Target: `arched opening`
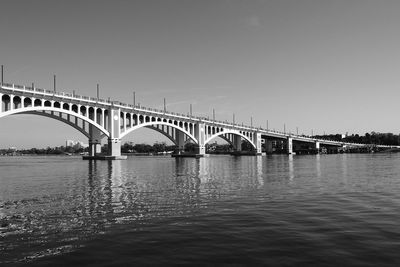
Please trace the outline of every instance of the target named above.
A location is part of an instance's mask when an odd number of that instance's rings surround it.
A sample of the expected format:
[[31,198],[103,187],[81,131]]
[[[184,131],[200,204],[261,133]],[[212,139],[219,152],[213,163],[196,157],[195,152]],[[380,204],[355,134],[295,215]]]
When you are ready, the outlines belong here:
[[2,102],[2,111],[7,111],[11,109],[10,100],[10,96],[8,95],[3,95],[1,100]]
[[40,106],[42,106],[42,101],[39,99],[35,99],[34,104],[35,107]]
[[93,107],[89,107],[88,112],[89,116],[89,120],[90,119],[94,121],[95,120],[94,116],[95,116],[94,108]]
[[58,102],[54,102],[54,108],[60,108],[61,106],[62,105]]
[[106,129],[107,129],[109,128],[108,123],[108,117],[109,115],[108,110],[105,110],[104,112],[104,116],[103,121],[104,119],[104,126],[102,126]]
[[75,104],[73,104],[72,107],[72,111],[76,113],[78,113],[78,106]]
[[87,108],[85,106],[81,106],[80,109],[80,111],[81,115],[86,117],[87,115]]
[[133,125],[137,125],[137,115],[135,114],[134,113],[132,117],[133,123]]
[[47,100],[47,101],[44,102],[44,106],[47,107],[51,107],[51,102]]
[[150,117],[149,116],[145,116],[145,122],[150,122]]
[[229,154],[233,152],[234,151],[234,147],[232,143],[220,136],[217,136],[212,139],[205,145],[207,154]]
[[32,105],[32,100],[29,98],[25,98],[24,101],[24,107],[31,107]]
[[139,123],[143,123],[144,121],[143,115],[140,115],[139,118]]
[[68,103],[64,103],[63,106],[64,111],[65,110],[69,110],[69,104]]
[[96,123],[99,123],[97,124],[102,125],[102,110],[101,108],[97,108],[96,111]]
[[21,105],[21,97],[17,96],[14,96],[13,101],[13,108],[16,109],[23,107]]
[[130,126],[131,127],[132,126],[131,115],[130,113],[126,113],[125,120],[126,118],[126,123],[127,127]]

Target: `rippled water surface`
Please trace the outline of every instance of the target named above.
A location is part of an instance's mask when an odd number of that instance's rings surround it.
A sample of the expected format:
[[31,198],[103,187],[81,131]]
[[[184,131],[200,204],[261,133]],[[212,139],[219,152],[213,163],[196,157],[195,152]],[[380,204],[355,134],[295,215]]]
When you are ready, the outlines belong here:
[[0,157],[0,265],[59,266],[163,265],[179,264],[212,265],[231,264],[236,265],[331,266],[348,265],[371,266],[400,266],[400,154],[340,154],[336,155],[244,157],[216,156],[199,159],[176,159],[168,157],[130,157],[124,161],[84,161],[77,157]]

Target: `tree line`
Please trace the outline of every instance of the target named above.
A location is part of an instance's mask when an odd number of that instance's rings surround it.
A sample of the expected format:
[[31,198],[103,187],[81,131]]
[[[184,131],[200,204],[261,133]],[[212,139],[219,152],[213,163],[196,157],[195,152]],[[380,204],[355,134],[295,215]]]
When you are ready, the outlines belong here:
[[374,132],[374,131],[370,133],[365,133],[365,135],[351,134],[353,135],[347,135],[343,137],[339,134],[323,135],[319,135],[313,136],[314,138],[327,139],[337,141],[351,142],[358,143],[368,144],[385,145],[400,145],[400,134],[398,135],[391,133],[382,133]]

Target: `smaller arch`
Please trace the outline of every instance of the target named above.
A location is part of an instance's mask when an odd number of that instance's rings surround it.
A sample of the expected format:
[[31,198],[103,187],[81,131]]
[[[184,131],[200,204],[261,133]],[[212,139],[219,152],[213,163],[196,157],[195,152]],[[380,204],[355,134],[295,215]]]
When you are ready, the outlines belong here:
[[21,102],[22,100],[20,96],[14,96],[13,101],[13,105],[14,109],[16,109],[21,107]]
[[250,143],[256,150],[256,145],[245,135],[240,133],[239,131],[231,130],[224,130],[219,132],[209,137],[205,142],[205,144],[209,143],[211,140],[217,137],[221,137],[226,140],[229,140],[223,135],[231,134],[240,136]]
[[70,107],[68,103],[64,103],[63,106],[64,111],[65,110],[69,110],[69,106]]
[[75,104],[73,104],[71,108],[73,112],[78,113],[78,106]]
[[53,107],[56,108],[61,108],[61,106],[60,102],[54,102],[54,103]]
[[93,120],[94,122],[95,111],[93,107],[89,107],[88,111],[89,119]]
[[143,115],[140,115],[139,118],[139,123],[143,123],[144,122],[144,118]]
[[24,101],[24,107],[31,107],[32,106],[32,102],[31,98],[25,98]]
[[42,100],[38,99],[35,99],[34,104],[35,107],[42,106]]
[[150,117],[149,116],[145,116],[145,122],[150,122]]
[[133,114],[132,118],[133,122],[132,125],[137,125],[137,115],[135,114]]
[[44,106],[47,107],[51,107],[51,102],[47,100],[44,102]]
[[[80,108],[80,112],[82,116],[86,116],[87,112],[87,108],[85,106],[81,106]],[[56,101],[55,105],[57,103]]]

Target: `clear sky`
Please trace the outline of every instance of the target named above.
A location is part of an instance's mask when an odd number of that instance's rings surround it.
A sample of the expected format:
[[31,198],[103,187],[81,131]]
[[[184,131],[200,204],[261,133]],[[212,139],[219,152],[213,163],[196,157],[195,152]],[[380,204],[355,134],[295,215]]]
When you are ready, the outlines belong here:
[[[400,1],[338,0],[245,0],[192,0],[90,1],[56,0],[42,1],[0,0],[0,64],[5,65],[5,81],[28,85],[32,83],[41,88],[52,89],[53,74],[57,74],[57,90],[95,96],[97,83],[99,83],[101,97],[127,102],[132,102],[132,91],[136,92],[137,102],[149,107],[162,107],[165,96],[168,110],[187,114],[191,103],[195,115],[211,116],[214,107],[217,119],[231,121],[234,112],[237,122],[249,123],[252,116],[254,124],[265,127],[268,119],[270,129],[282,130],[284,125],[294,133],[297,126],[300,134],[331,133],[400,132],[398,120],[400,92]],[[63,145],[66,139],[85,140],[84,136],[75,130],[56,121],[27,115],[0,119],[0,147],[16,146],[23,147]],[[127,137],[122,141],[147,142],[152,143],[154,139],[165,140],[157,134],[153,136],[142,130]]]

